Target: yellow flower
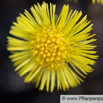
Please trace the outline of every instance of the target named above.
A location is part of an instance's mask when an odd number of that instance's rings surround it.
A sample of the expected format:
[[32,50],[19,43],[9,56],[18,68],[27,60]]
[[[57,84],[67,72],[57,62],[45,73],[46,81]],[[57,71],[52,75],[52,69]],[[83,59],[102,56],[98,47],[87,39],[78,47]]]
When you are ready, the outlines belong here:
[[[98,2],[96,3],[100,3],[103,4],[103,0],[97,0],[92,0],[92,2],[94,5],[96,1]],[[78,0],[64,0],[67,1],[73,1],[74,3],[78,3]]]
[[93,4],[97,1],[97,3],[99,3],[103,4],[103,0],[93,0],[92,1]]
[[8,39],[8,43],[7,50],[11,51],[12,55],[9,56],[16,67],[15,71],[18,71],[18,74],[21,76],[25,75],[25,82],[29,82],[31,81],[36,83],[36,87],[40,86],[38,90],[43,90],[46,85],[46,89],[48,92],[50,87],[51,93],[54,89],[54,85],[55,87],[57,83],[57,90],[61,89],[65,90],[64,91],[70,87],[74,87],[84,81],[78,76],[84,77],[84,79],[86,74],[93,71],[93,69],[89,66],[95,64],[93,63],[97,63],[92,59],[97,59],[98,57],[97,55],[93,55],[97,52],[93,50],[96,46],[95,46],[91,43],[97,40],[93,38],[95,34],[90,35],[92,34],[89,33],[92,29],[93,24],[90,24],[90,21],[87,20],[87,15],[85,16],[80,20],[81,15],[82,17],[82,12],[80,11],[75,10],[74,13],[71,9],[69,12],[69,5],[64,5],[60,14],[57,20],[55,18],[55,13],[56,5],[54,5],[50,3],[50,11],[47,3],[43,2],[42,6],[38,3],[30,8],[32,15],[26,10],[25,10],[24,14],[26,15],[20,14],[20,15],[17,19],[17,23],[13,22],[14,26],[11,26],[10,34],[11,34],[17,38],[11,37],[7,37]]

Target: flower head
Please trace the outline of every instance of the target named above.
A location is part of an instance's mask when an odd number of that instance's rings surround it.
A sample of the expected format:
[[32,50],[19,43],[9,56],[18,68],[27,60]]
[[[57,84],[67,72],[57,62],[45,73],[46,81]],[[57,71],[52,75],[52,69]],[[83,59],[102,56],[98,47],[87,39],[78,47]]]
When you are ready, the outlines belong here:
[[54,91],[54,87],[57,83],[57,90],[61,89],[65,90],[70,88],[68,87],[74,87],[81,83],[80,82],[80,81],[84,82],[83,81],[79,76],[85,77],[86,74],[93,71],[93,70],[90,66],[90,65],[94,65],[95,61],[91,59],[97,59],[98,57],[97,55],[93,55],[97,52],[93,50],[96,46],[95,46],[91,43],[97,40],[93,38],[95,34],[90,35],[92,34],[89,33],[92,29],[93,24],[90,24],[90,21],[86,20],[87,16],[85,16],[80,20],[79,20],[82,15],[82,14],[81,10],[80,12],[76,10],[73,12],[74,11],[69,11],[69,5],[64,5],[60,14],[57,20],[55,18],[55,13],[56,5],[54,5],[50,3],[50,11],[47,3],[43,2],[42,6],[38,3],[30,8],[32,15],[26,10],[25,10],[24,14],[26,15],[21,14],[19,15],[21,16],[17,17],[17,22],[18,23],[14,22],[14,26],[11,26],[10,34],[11,34],[17,38],[11,37],[7,37],[8,39],[8,45],[7,50],[11,51],[12,55],[9,56],[16,67],[15,71],[18,71],[18,74],[21,76],[25,75],[25,82],[29,82],[31,81],[36,83],[36,87],[41,86],[38,88],[42,91],[45,85],[48,92],[50,87],[52,93],[53,89]]
[[93,4],[97,1],[97,3],[99,3],[103,4],[103,0],[93,0],[92,1]]
[[[103,0],[92,0],[92,3],[95,4],[95,2],[103,4]],[[78,3],[78,0],[65,0],[68,1],[73,1],[74,3]]]

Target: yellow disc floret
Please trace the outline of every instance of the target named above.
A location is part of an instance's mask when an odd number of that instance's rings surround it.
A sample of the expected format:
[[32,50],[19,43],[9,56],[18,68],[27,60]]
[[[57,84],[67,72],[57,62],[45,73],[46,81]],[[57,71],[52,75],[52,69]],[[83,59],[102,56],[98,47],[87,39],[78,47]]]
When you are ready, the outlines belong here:
[[[66,58],[66,54],[63,53],[67,52],[65,48],[66,48],[66,43],[65,45],[64,38],[62,41],[62,36],[59,35],[54,33],[53,35],[52,33],[52,35],[48,33],[52,32],[50,31],[47,33],[49,34],[43,34],[43,36],[38,36],[37,34],[36,44],[35,42],[36,47],[32,49],[36,52],[33,53],[33,57],[34,56],[38,58],[41,60],[43,60],[43,62],[40,62],[40,65],[48,67],[46,66],[49,66],[54,67],[55,70],[55,64],[58,64],[58,60],[59,62],[59,64],[62,65],[63,61],[64,60],[65,62],[64,58],[65,56],[65,60]],[[38,59],[36,60],[39,61]],[[54,32],[54,28],[53,31]]]

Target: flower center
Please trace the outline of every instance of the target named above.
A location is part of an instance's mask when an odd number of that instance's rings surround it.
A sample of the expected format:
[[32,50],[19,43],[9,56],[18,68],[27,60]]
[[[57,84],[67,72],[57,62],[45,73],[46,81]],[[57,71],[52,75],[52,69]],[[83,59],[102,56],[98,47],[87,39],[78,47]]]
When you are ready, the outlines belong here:
[[58,67],[64,64],[66,57],[67,51],[66,47],[67,48],[64,42],[64,39],[59,35],[54,35],[50,34],[52,35],[44,35],[44,36],[40,38],[41,37],[37,37],[37,38],[34,44],[35,44],[35,45],[33,49],[33,55],[36,59],[36,61],[40,63],[40,65],[47,67],[49,66],[53,67],[58,66]]

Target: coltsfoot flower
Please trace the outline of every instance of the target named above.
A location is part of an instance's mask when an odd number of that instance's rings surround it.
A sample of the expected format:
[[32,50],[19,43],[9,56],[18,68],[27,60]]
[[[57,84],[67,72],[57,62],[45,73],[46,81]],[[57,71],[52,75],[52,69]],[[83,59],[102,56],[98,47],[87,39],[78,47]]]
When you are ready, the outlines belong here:
[[[103,0],[92,0],[92,3],[95,4],[96,2],[99,3],[103,4]],[[78,3],[78,0],[65,0],[68,1],[73,1],[74,3]]]
[[93,0],[92,1],[93,4],[97,1],[97,3],[99,3],[103,4],[103,0]]
[[89,33],[92,29],[93,24],[90,24],[90,21],[87,20],[87,15],[80,19],[82,15],[82,14],[81,10],[80,12],[76,10],[73,12],[71,9],[69,12],[69,5],[64,5],[60,14],[57,20],[55,18],[55,13],[56,5],[54,5],[50,3],[50,11],[47,3],[43,2],[42,6],[38,3],[30,8],[32,15],[26,10],[25,9],[24,15],[22,14],[21,13],[19,17],[17,17],[17,22],[13,22],[14,26],[11,26],[10,34],[11,34],[17,38],[11,37],[7,37],[8,39],[8,43],[7,50],[11,51],[12,55],[9,56],[16,67],[15,71],[18,71],[18,74],[21,76],[25,75],[25,82],[35,82],[36,87],[39,87],[39,90],[43,90],[45,85],[48,92],[50,88],[51,93],[54,89],[54,86],[57,86],[57,90],[61,89],[65,90],[64,91],[70,87],[74,87],[84,81],[80,78],[82,77],[86,78],[85,77],[88,73],[93,71],[93,70],[90,66],[90,65],[94,65],[96,62],[92,59],[97,59],[98,57],[99,56],[95,55],[96,51],[92,50],[97,46],[95,46],[91,43],[97,40],[93,38],[96,34],[91,34]]

